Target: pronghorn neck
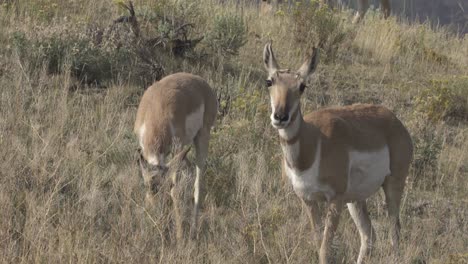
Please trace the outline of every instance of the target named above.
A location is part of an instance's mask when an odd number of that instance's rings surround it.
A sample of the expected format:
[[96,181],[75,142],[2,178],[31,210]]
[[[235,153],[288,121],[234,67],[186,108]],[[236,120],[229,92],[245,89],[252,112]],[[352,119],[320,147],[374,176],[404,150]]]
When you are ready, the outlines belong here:
[[[297,112],[293,116],[289,125],[284,129],[279,129],[280,142],[283,153],[285,164],[287,166],[291,169],[296,169],[301,171],[310,167],[317,157],[316,149],[320,152],[320,135],[318,128],[311,124],[304,121],[299,105]],[[308,153],[312,150],[312,154]]]

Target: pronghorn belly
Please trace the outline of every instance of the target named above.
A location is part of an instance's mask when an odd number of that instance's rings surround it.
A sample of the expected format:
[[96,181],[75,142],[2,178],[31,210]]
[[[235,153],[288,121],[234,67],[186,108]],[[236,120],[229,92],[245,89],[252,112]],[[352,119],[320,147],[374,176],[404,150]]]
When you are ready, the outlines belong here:
[[366,152],[351,150],[349,153],[349,165],[347,189],[345,194],[346,200],[363,200],[367,198],[377,191],[383,183],[385,178],[390,174],[390,159],[388,146],[384,146],[382,149],[370,152]]
[[182,137],[180,139],[182,144],[185,145],[190,144],[194,141],[193,140],[199,131],[202,127],[203,126],[204,112],[205,111],[204,104],[201,104],[196,110],[187,115],[185,119],[185,130]]

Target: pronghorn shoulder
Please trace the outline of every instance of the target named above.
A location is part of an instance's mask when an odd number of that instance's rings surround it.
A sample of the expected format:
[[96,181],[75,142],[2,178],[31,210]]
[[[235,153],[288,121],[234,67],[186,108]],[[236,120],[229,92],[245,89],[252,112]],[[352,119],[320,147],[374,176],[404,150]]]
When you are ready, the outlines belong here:
[[383,106],[370,104],[355,104],[347,106],[325,108],[312,112],[304,117],[305,121],[319,127],[324,135],[331,136],[337,133],[344,133],[357,128],[364,130],[386,126],[396,119],[395,115],[390,110]]

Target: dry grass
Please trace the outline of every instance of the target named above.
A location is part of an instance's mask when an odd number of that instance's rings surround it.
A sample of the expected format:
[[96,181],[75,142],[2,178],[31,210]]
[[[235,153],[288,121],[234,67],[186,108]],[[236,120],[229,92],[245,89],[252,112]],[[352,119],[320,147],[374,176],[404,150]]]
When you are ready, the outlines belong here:
[[[202,215],[198,246],[188,238],[176,245],[170,204],[166,192],[159,193],[157,209],[144,208],[144,191],[134,156],[137,145],[132,130],[137,103],[144,89],[122,76],[117,76],[106,83],[107,89],[90,88],[68,89],[76,83],[65,60],[59,73],[49,74],[47,68],[33,64],[30,57],[22,57],[14,43],[14,35],[20,31],[32,37],[53,28],[64,32],[83,29],[90,25],[107,25],[122,12],[110,0],[90,1],[24,0],[8,10],[5,3],[0,8],[0,184],[0,259],[2,263],[93,263],[98,262],[143,263],[150,262],[173,263],[304,263],[317,262],[317,251],[312,247],[311,232],[305,210],[289,185],[281,180],[279,163],[281,156],[276,133],[269,123],[269,103],[263,82],[264,76],[261,55],[263,45],[271,39],[282,67],[298,67],[307,52],[294,42],[292,23],[287,13],[279,13],[275,16],[259,17],[256,9],[250,5],[211,4],[206,7],[196,4],[196,34],[209,30],[215,14],[234,13],[241,16],[248,26],[247,43],[236,57],[224,60],[210,55],[200,60],[173,58],[167,73],[184,70],[204,76],[230,108],[219,120],[211,142],[207,171],[208,193]],[[336,52],[322,63],[303,100],[306,112],[323,106],[367,102],[381,103],[394,110],[408,127],[416,143],[416,157],[408,183],[401,212],[402,224],[401,263],[465,263],[468,258],[468,116],[448,114],[430,122],[424,109],[416,106],[414,101],[433,80],[447,80],[447,87],[457,96],[468,95],[468,39],[455,37],[440,29],[434,31],[423,25],[404,26],[393,19],[385,21],[369,16],[365,23],[356,26],[348,23],[350,17],[343,16],[345,40],[336,44]],[[371,216],[378,238],[370,263],[389,263],[391,254],[382,194],[378,193],[369,200]],[[359,236],[350,216],[344,212],[335,242],[336,259],[340,263],[353,263],[358,255]],[[448,100],[448,104],[456,104],[457,109],[467,109],[466,100]],[[186,175],[183,182],[189,197],[192,177]],[[149,1],[137,1],[137,6],[155,6]],[[188,200],[185,210],[190,212],[191,205]],[[201,44],[200,50],[208,49]]]

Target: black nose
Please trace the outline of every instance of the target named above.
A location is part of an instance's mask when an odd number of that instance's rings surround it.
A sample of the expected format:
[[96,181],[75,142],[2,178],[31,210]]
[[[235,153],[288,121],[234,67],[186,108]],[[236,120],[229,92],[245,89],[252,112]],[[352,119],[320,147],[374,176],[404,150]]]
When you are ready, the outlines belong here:
[[284,113],[275,113],[274,115],[274,119],[279,121],[282,122],[287,121],[289,119],[289,115]]

